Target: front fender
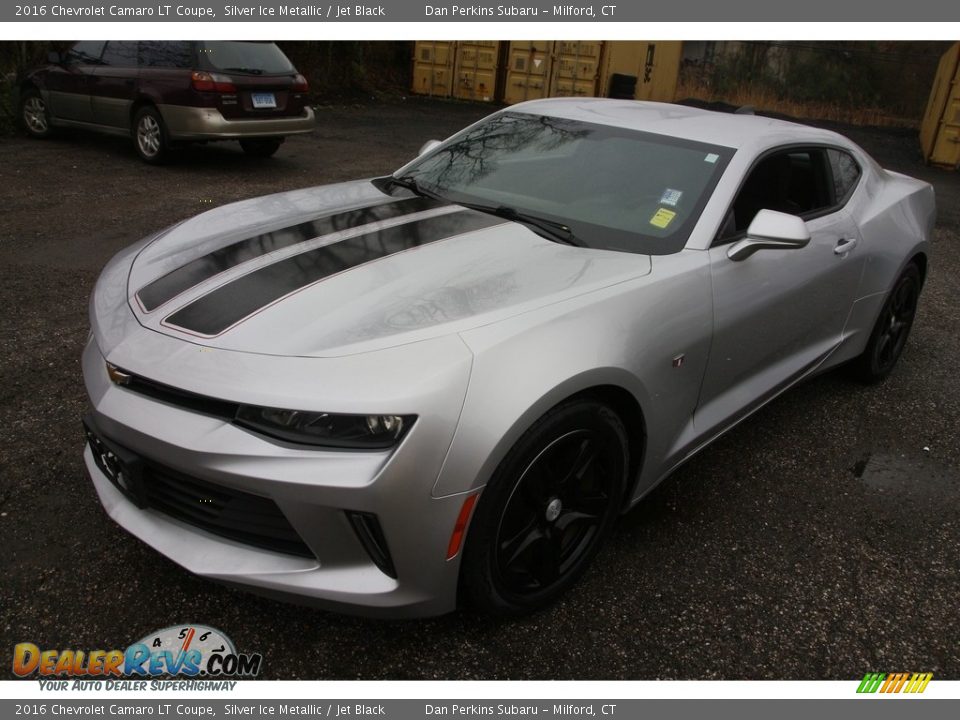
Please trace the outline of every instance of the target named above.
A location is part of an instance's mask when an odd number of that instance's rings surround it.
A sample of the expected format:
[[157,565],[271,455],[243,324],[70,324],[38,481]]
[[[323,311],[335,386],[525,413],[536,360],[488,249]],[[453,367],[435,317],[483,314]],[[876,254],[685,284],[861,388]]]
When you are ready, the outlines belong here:
[[[464,332],[461,336],[474,354],[473,370],[457,430],[433,491],[435,498],[482,488],[520,436],[543,414],[568,397],[598,386],[614,386],[628,392],[638,404],[646,421],[645,454],[638,488],[644,487],[669,460],[670,448],[693,414],[708,354],[712,324],[712,305],[707,254],[695,250],[655,259],[663,268],[654,279],[650,274],[498,323]],[[672,360],[683,354],[681,366],[674,366]]]

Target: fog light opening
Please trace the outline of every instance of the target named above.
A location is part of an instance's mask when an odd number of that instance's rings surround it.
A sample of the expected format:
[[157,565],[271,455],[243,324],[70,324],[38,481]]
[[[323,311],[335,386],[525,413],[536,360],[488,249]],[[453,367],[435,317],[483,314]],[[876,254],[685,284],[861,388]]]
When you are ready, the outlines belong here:
[[396,579],[397,575],[382,528],[376,515],[372,513],[353,511],[346,511],[347,516],[358,538],[373,562],[383,573],[392,578]]

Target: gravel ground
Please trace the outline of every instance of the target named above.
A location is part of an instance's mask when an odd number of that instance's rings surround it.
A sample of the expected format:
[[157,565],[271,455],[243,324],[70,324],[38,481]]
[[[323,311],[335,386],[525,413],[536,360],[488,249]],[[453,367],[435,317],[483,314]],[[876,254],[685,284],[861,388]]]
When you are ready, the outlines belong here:
[[80,417],[86,405],[78,361],[88,329],[86,302],[98,271],[114,252],[149,232],[214,205],[276,191],[388,172],[412,156],[424,139],[442,137],[490,111],[486,106],[419,100],[323,109],[316,134],[289,140],[273,160],[251,160],[231,145],[201,147],[163,168],[140,164],[125,141],[77,133],[44,142],[0,138],[0,298],[9,311],[0,316],[0,533],[3,581],[0,585],[0,653],[25,640],[47,648],[120,648],[155,629],[189,621],[223,628],[242,652],[262,652],[266,677],[324,679],[853,679],[869,671],[930,671],[940,678],[960,678],[960,375],[960,175],[923,167],[914,134],[842,127],[887,167],[923,177],[937,186],[939,210],[932,265],[916,326],[899,369],[885,384],[865,389],[834,373],[810,381],[762,410],[679,470],[621,522],[590,573],[560,604],[525,620],[498,623],[464,612],[426,621],[368,621],[273,602],[195,578],[124,533],[104,514],[82,467]]

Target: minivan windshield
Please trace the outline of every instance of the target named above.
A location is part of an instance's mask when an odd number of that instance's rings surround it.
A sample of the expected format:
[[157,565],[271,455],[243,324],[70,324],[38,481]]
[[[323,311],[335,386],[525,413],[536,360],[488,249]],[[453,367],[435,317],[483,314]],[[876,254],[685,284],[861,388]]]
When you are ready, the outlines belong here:
[[279,48],[273,42],[207,41],[200,44],[200,56],[211,70],[259,75],[264,74],[289,74],[295,72],[293,65]]
[[[419,192],[512,218],[542,232],[557,227],[568,233],[570,244],[656,255],[670,254],[681,250],[732,155],[733,149],[662,135],[556,117],[504,111],[464,131],[396,175],[394,181]],[[561,233],[549,232],[563,242]]]

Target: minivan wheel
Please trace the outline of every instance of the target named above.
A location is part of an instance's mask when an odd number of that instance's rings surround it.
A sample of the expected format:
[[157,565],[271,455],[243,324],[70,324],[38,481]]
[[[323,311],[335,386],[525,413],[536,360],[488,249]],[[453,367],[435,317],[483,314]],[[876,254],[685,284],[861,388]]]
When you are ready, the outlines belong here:
[[31,137],[40,138],[48,137],[52,133],[52,129],[46,105],[39,91],[35,89],[25,91],[21,99],[21,111],[20,116],[26,131]]
[[139,109],[134,118],[133,144],[135,150],[142,160],[154,164],[162,163],[166,158],[169,151],[169,143],[162,118],[158,110],[151,106],[146,106]]
[[242,148],[245,153],[254,157],[270,157],[275,154],[283,142],[283,138],[246,138],[239,141]]
[[470,527],[461,568],[461,595],[465,601],[484,613],[505,616],[521,615],[546,606],[568,590],[587,568],[612,527],[622,505],[627,480],[628,446],[626,429],[618,416],[608,407],[594,399],[580,397],[555,407],[526,432],[509,452],[482,493]]

